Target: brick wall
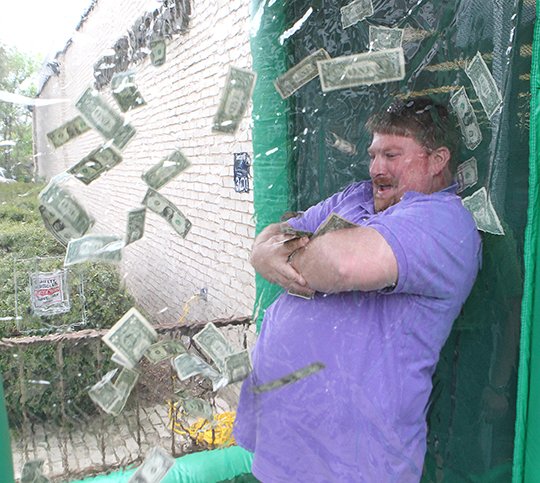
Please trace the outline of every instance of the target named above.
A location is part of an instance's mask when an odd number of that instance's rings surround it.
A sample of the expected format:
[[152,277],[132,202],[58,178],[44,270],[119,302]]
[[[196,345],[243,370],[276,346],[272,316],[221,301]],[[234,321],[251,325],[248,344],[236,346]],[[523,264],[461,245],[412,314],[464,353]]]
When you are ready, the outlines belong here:
[[[132,67],[136,73],[136,84],[148,104],[125,114],[126,119],[137,129],[137,134],[124,149],[122,163],[87,186],[73,178],[66,184],[97,221],[92,232],[124,236],[128,210],[140,205],[147,188],[140,174],[179,147],[190,160],[193,165],[159,191],[178,206],[194,225],[186,239],[180,238],[160,216],[148,211],[144,238],[125,248],[120,268],[127,286],[140,305],[159,321],[174,321],[182,314],[185,303],[202,288],[208,288],[208,302],[192,298],[188,318],[200,320],[251,314],[255,292],[254,275],[248,259],[254,233],[252,193],[235,193],[233,177],[233,152],[248,152],[253,158],[249,112],[236,135],[213,135],[210,129],[229,65],[251,69],[251,56],[249,48],[249,0],[192,0],[192,14],[188,33],[177,35],[167,43],[167,62],[161,67],[152,66],[149,58]],[[48,179],[70,167],[104,141],[95,131],[90,131],[57,149],[47,142],[46,133],[77,115],[74,102],[93,81],[93,65],[147,10],[158,5],[154,0],[99,0],[87,19],[73,37],[73,43],[59,56],[60,74],[49,79],[41,93],[40,98],[66,98],[69,102],[36,108],[34,124],[38,174]],[[111,106],[115,106],[108,87],[102,92]]]

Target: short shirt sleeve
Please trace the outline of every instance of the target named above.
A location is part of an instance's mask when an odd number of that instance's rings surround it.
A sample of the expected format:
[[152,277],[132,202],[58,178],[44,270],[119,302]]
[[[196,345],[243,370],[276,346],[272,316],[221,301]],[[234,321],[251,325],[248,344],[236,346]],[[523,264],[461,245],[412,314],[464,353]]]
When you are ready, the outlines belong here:
[[468,294],[478,272],[481,256],[481,242],[473,219],[456,195],[440,193],[435,196],[423,195],[412,197],[408,193],[403,201],[378,215],[371,218],[366,225],[378,231],[392,248],[398,264],[398,283],[389,293],[403,293],[445,299],[462,295],[463,302]]

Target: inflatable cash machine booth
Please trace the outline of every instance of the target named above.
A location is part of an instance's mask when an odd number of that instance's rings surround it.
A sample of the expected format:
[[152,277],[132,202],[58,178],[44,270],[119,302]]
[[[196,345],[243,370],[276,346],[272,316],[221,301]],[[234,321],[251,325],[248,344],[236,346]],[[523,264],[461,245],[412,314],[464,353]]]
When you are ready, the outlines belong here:
[[[429,430],[423,482],[540,482],[540,276],[536,268],[539,257],[540,201],[538,135],[539,130],[540,32],[535,20],[535,0],[500,1],[496,0],[373,0],[374,14],[347,28],[342,27],[340,8],[350,1],[306,0],[285,1],[253,0],[251,37],[253,65],[258,77],[253,97],[254,188],[257,231],[274,222],[287,210],[304,210],[353,181],[368,178],[366,150],[370,140],[363,127],[368,115],[395,97],[430,95],[446,104],[459,89],[465,88],[482,134],[479,142],[463,144],[460,161],[477,167],[473,179],[469,176],[461,195],[466,199],[484,188],[488,196],[484,216],[490,219],[481,226],[484,250],[482,272],[444,348],[434,378],[434,387],[427,415]],[[370,50],[370,31],[375,27],[399,28],[406,63],[404,80],[323,92],[317,78],[283,101],[272,82],[311,53],[323,47],[332,58]],[[247,481],[252,455],[235,446],[181,457],[164,480],[170,482]],[[474,72],[467,72],[467,65],[479,52],[500,91],[503,106],[489,117],[474,85]],[[261,315],[279,291],[258,276],[256,312]],[[1,475],[12,476],[5,409],[0,415],[3,435]],[[85,481],[106,482],[127,481],[134,470],[127,470]]]

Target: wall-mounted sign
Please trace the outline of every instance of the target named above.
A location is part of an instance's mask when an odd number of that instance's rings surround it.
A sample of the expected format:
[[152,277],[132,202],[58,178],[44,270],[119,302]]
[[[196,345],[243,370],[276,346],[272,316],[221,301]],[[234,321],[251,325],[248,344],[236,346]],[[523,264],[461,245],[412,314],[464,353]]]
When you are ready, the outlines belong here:
[[249,154],[245,152],[239,153],[234,153],[234,175],[235,191],[241,193],[249,193],[249,169],[251,164],[251,160]]
[[67,312],[71,309],[67,279],[67,272],[64,270],[59,270],[52,272],[39,272],[30,274],[31,305],[34,315],[53,315]]

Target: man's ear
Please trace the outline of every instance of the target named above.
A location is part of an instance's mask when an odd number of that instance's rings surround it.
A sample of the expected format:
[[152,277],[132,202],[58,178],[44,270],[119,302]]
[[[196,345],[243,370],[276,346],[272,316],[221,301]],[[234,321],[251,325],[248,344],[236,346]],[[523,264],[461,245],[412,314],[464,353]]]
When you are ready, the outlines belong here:
[[438,175],[444,171],[449,166],[451,155],[450,151],[446,146],[442,146],[430,152],[430,170],[432,175]]

